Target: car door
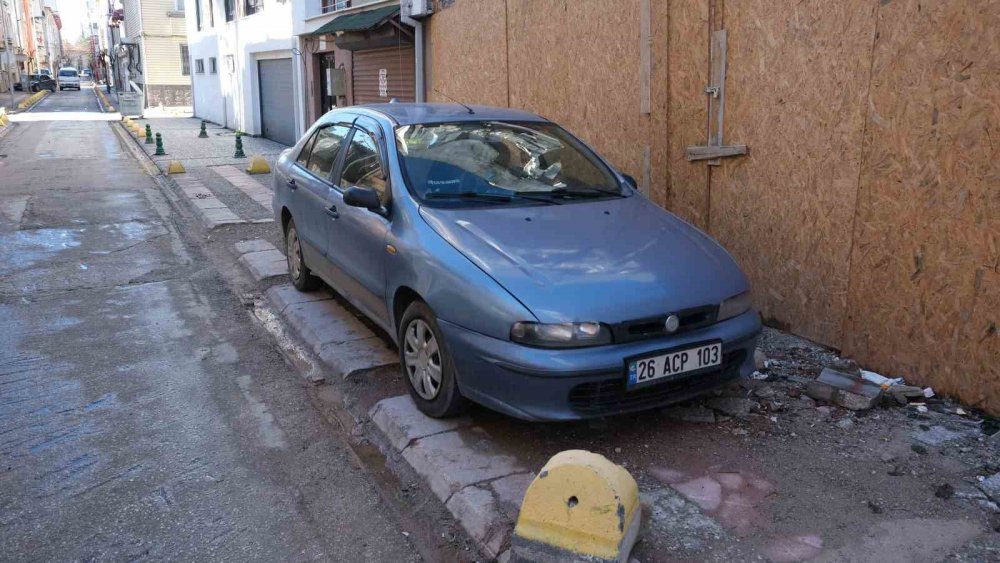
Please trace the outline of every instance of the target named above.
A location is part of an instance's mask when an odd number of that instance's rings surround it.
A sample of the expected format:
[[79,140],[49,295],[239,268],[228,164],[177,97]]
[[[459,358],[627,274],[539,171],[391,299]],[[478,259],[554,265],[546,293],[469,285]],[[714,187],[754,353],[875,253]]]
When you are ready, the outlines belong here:
[[361,116],[355,123],[352,136],[345,146],[344,155],[335,180],[336,190],[332,193],[339,215],[329,232],[328,253],[331,260],[345,275],[344,284],[350,285],[345,290],[351,294],[356,305],[370,316],[388,326],[388,313],[385,296],[385,240],[389,223],[387,218],[367,209],[348,206],[343,203],[343,191],[354,186],[372,188],[379,193],[383,206],[388,206],[390,193],[387,169],[384,165],[385,141],[380,134],[381,128],[371,119]]
[[332,185],[330,177],[338,161],[343,143],[350,132],[350,124],[332,124],[316,130],[313,138],[305,145],[296,162],[291,168],[288,181],[288,187],[292,193],[290,199],[294,201],[292,214],[299,228],[299,239],[304,242],[303,246],[307,265],[328,280],[333,276],[327,256],[327,246],[331,221],[336,212],[330,209],[329,195]]

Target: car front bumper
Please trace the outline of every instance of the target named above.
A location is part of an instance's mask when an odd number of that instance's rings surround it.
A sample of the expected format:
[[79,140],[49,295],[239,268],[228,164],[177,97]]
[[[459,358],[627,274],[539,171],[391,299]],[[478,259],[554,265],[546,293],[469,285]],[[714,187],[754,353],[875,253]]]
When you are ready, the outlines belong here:
[[[758,313],[752,310],[734,318],[699,329],[672,336],[617,345],[572,349],[540,349],[486,336],[442,320],[438,321],[457,371],[460,391],[468,398],[490,408],[520,419],[544,421],[574,420],[627,413],[676,403],[702,394],[753,371],[753,354],[761,327]],[[653,384],[632,390],[626,390],[625,358],[718,340],[722,341],[723,362],[721,366],[687,374],[679,379]]]

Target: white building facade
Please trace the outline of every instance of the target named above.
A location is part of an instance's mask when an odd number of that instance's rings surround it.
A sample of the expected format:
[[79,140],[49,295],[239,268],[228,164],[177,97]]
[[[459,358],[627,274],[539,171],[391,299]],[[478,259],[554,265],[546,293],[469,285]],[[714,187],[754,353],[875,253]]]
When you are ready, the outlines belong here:
[[186,0],[187,25],[193,99],[193,110],[196,117],[253,135],[258,135],[286,144],[292,144],[305,130],[302,98],[303,67],[297,38],[293,33],[293,0]]

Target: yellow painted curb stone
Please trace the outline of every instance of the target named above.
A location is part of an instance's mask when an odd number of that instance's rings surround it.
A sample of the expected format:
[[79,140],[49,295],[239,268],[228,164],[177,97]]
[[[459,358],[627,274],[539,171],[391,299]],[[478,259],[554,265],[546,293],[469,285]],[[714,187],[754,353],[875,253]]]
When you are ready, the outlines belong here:
[[568,450],[557,454],[550,459],[529,487],[524,497],[512,540],[512,561],[575,561],[627,562],[639,532],[641,512],[636,481],[624,468],[613,463],[601,455],[581,450]]
[[245,171],[249,174],[266,174],[270,172],[270,168],[266,160],[261,155],[251,155],[249,166]]
[[170,160],[168,166],[167,173],[172,175],[174,174],[185,173],[186,171],[180,161],[174,160]]

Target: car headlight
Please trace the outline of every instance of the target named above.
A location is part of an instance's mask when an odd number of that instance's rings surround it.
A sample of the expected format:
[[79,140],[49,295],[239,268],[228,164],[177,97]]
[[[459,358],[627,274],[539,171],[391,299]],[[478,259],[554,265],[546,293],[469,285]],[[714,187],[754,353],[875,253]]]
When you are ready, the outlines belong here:
[[517,322],[512,326],[510,334],[512,341],[531,346],[551,348],[568,348],[594,346],[608,344],[612,341],[610,328],[597,322],[559,323],[551,324],[531,322]]
[[720,305],[717,320],[721,321],[743,314],[751,308],[751,293],[748,291],[724,300]]

